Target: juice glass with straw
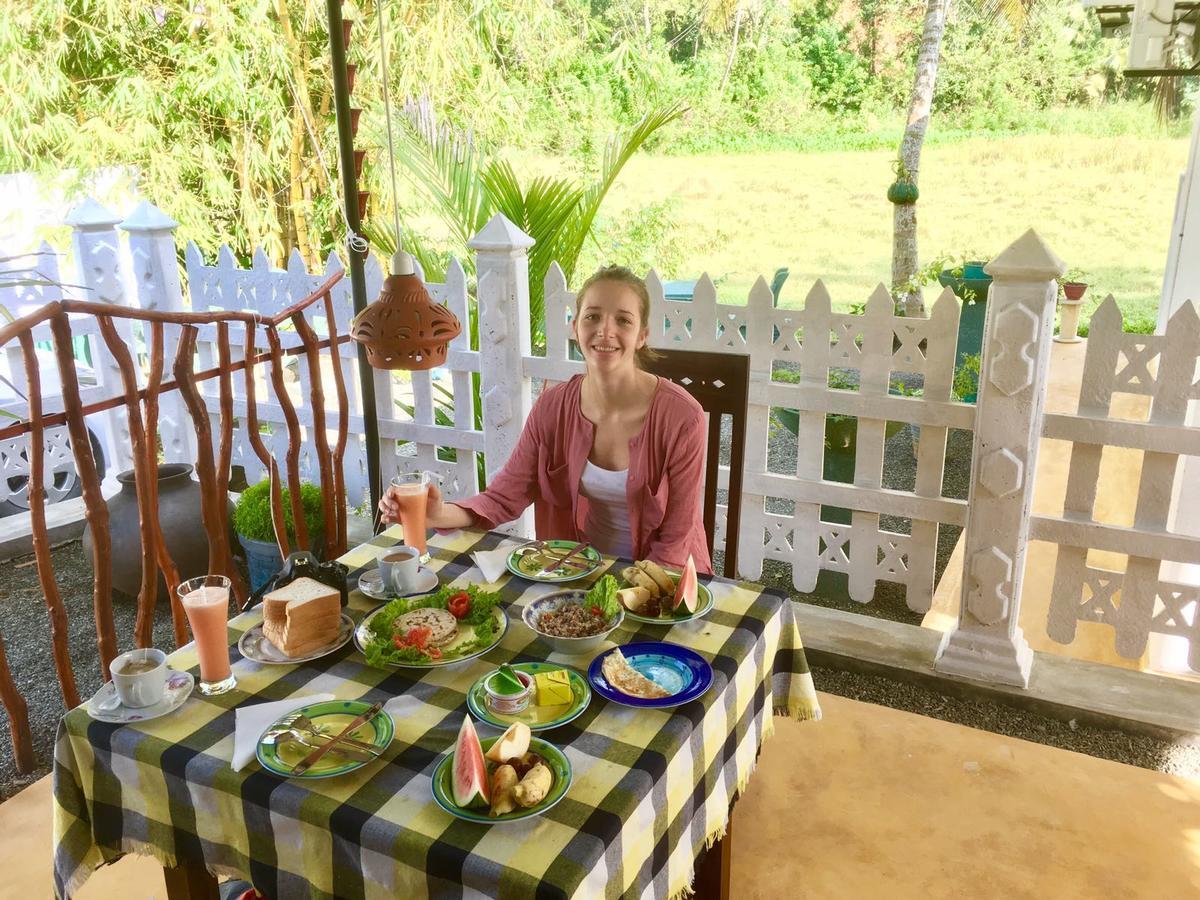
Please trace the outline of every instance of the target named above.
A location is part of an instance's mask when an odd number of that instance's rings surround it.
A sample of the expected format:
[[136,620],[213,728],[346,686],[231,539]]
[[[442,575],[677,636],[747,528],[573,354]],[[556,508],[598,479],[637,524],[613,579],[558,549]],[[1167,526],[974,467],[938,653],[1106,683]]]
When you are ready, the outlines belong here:
[[393,494],[399,508],[400,520],[403,530],[405,544],[418,550],[421,564],[427,563],[430,559],[426,543],[426,519],[429,478],[429,472],[415,472],[397,475],[391,479]]
[[236,680],[230,668],[227,629],[231,582],[226,576],[207,575],[191,579],[179,585],[177,592],[186,614],[194,639],[199,659],[200,675],[199,692],[206,695],[223,694],[236,686]]

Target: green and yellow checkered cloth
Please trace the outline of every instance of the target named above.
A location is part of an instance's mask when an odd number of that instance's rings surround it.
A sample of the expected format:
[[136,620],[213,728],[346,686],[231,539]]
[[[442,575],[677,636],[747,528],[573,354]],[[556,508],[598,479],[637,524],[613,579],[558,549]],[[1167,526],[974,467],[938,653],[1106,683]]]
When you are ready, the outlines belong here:
[[[497,584],[513,622],[498,646],[476,660],[428,671],[371,669],[352,644],[313,663],[267,667],[239,657],[235,641],[262,618],[258,609],[233,619],[230,630],[237,690],[211,699],[194,693],[179,711],[156,720],[121,727],[92,720],[83,709],[72,710],[59,724],[53,777],[55,890],[61,898],[76,889],[96,867],[126,852],[149,853],[168,865],[190,862],[217,874],[241,875],[271,898],[464,896],[513,897],[677,897],[688,891],[697,855],[724,832],[731,802],[746,784],[775,713],[816,720],[820,712],[790,601],[749,584],[713,579],[716,608],[703,619],[671,627],[626,625],[614,635],[622,641],[666,639],[695,649],[714,666],[714,686],[702,698],[673,710],[630,709],[595,696],[582,717],[541,735],[562,748],[573,765],[574,780],[564,800],[539,818],[493,827],[458,821],[432,800],[431,777],[441,755],[452,747],[466,710],[466,693],[475,680],[504,661],[544,659],[547,651],[519,621],[524,603],[553,589],[506,575]],[[338,699],[384,700],[401,697],[395,740],[380,760],[339,778],[312,781],[282,780],[252,764],[239,773],[231,770],[236,706],[331,691]],[[430,541],[442,585],[478,579],[469,551],[494,548],[506,537],[496,533],[461,532]],[[400,540],[395,527],[342,557],[353,571],[371,567],[379,550]],[[172,666],[197,671],[195,650],[189,645],[171,656]],[[349,612],[357,619],[378,604],[355,591]],[[588,662],[551,655],[551,659],[585,669]]]

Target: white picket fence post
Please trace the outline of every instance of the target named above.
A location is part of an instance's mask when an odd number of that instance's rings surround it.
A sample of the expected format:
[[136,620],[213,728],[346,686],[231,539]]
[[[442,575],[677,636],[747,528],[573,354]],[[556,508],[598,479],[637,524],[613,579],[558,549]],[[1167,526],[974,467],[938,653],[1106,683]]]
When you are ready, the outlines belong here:
[[[117,226],[122,219],[93,199],[89,198],[69,213],[65,221],[71,228],[77,277],[86,290],[85,300],[128,306]],[[131,439],[124,409],[117,407],[102,414],[107,424],[105,453],[109,476],[132,467]],[[124,390],[120,370],[98,333],[93,320],[91,330],[72,328],[75,334],[87,333],[94,369],[104,396],[118,395]],[[134,346],[131,322],[117,318],[114,322],[118,335],[130,346]]]
[[972,469],[965,536],[964,574],[958,626],[944,636],[935,664],[937,671],[982,681],[1027,686],[1033,655],[1019,625],[1019,608],[1044,407],[1057,292],[1056,278],[1067,269],[1031,229],[986,266],[985,271],[992,275],[973,444]]
[[[531,355],[528,252],[534,241],[502,214],[497,213],[467,245],[476,253],[477,289],[480,330],[481,393],[483,408],[486,472],[489,483],[509,458],[516,446],[532,405],[531,380],[525,373],[523,359]],[[519,519],[502,527],[505,532],[532,537],[532,516],[528,510]]]
[[[142,201],[120,226],[127,233],[133,280],[139,306],[143,309],[176,312],[184,309],[174,233],[179,223],[148,201]],[[159,395],[159,433],[161,438],[164,461],[193,463],[196,458],[196,440],[182,400],[177,390]],[[178,325],[165,325],[163,329],[164,359],[162,381],[169,381],[180,329]],[[143,346],[147,356],[151,351],[151,335],[147,328],[143,336]]]

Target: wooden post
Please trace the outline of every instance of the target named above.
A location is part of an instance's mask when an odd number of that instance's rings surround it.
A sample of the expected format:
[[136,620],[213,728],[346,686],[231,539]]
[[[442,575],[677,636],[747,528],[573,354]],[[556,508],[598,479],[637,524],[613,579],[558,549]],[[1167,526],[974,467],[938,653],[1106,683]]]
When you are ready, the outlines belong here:
[[[532,406],[531,383],[524,370],[523,358],[531,354],[528,258],[528,250],[535,242],[501,213],[497,213],[469,243],[477,258],[483,416],[487,479],[489,483],[508,460],[515,447]],[[523,517],[499,529],[517,535],[533,536],[532,517],[527,510]]]
[[1017,622],[1043,414],[1057,291],[1056,279],[1066,268],[1031,229],[984,268],[992,277],[974,433],[971,479],[965,538],[963,592],[958,626],[944,637],[934,668],[941,672],[987,682],[1027,686],[1033,654]]

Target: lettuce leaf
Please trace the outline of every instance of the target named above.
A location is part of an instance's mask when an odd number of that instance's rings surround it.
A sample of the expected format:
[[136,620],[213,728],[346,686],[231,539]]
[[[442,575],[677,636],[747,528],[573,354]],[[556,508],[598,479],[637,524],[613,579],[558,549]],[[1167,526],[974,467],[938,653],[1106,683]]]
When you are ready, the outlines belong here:
[[589,608],[599,608],[605,620],[609,621],[619,613],[620,605],[616,598],[619,583],[612,575],[605,575],[590,588],[585,597],[584,604]]

